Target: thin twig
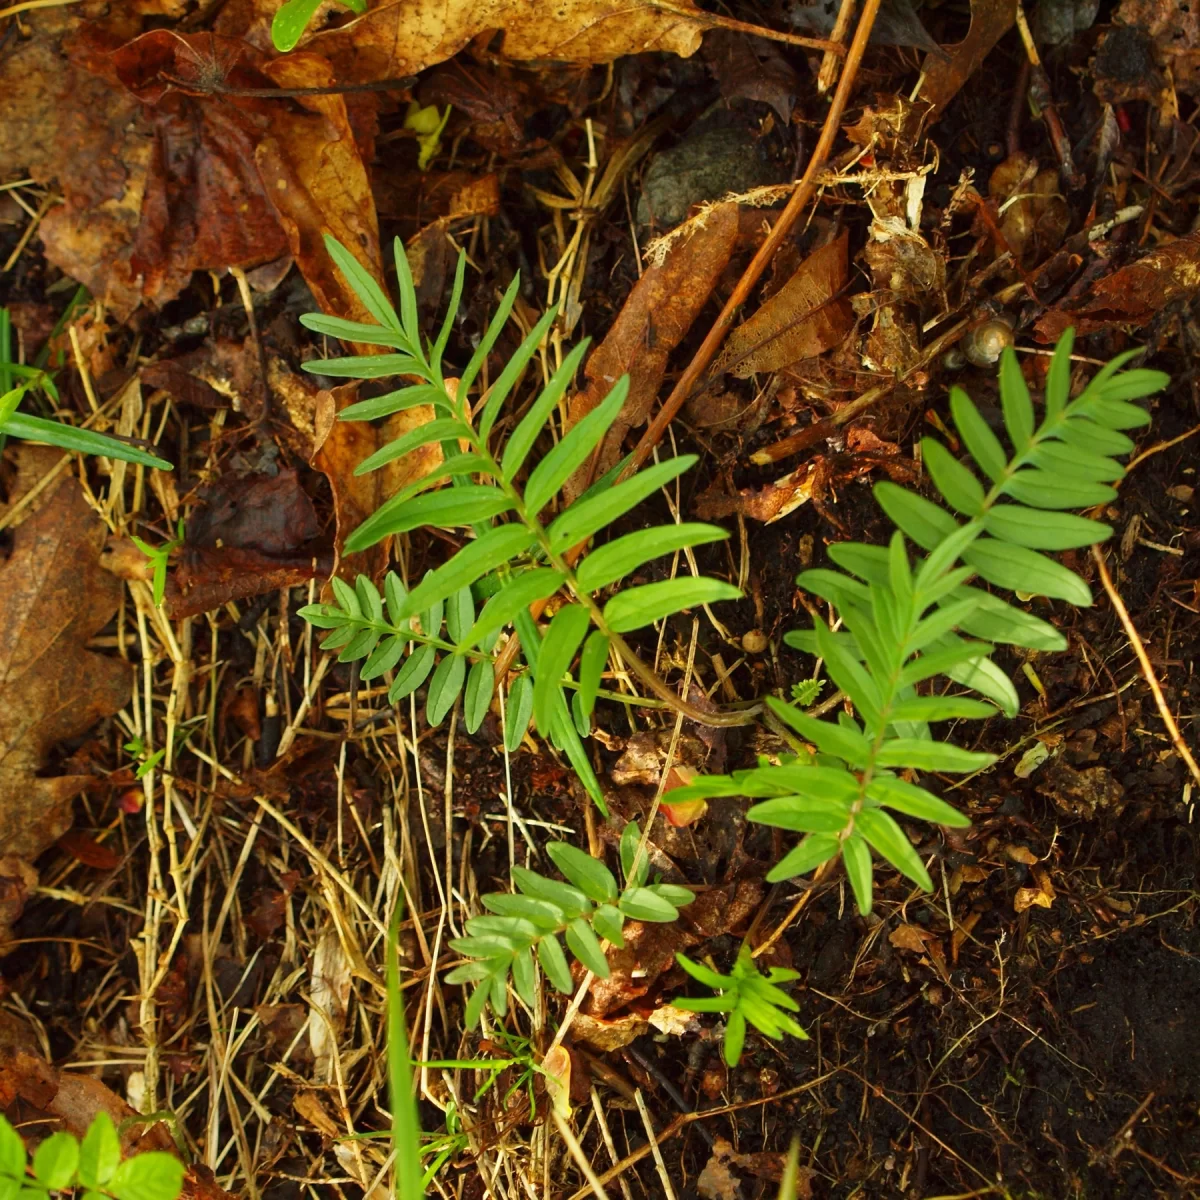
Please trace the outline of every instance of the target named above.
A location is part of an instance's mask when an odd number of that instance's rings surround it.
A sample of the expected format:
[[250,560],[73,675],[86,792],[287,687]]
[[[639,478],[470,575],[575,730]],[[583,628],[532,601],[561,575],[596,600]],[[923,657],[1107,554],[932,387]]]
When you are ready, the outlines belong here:
[[1187,765],[1194,780],[1200,784],[1200,768],[1183,739],[1177,724],[1168,706],[1143,643],[1112,580],[1101,548],[1094,544],[1090,549],[1098,568],[1103,586],[1135,651],[1144,677],[1152,692],[1161,717],[1167,729],[1175,748]]

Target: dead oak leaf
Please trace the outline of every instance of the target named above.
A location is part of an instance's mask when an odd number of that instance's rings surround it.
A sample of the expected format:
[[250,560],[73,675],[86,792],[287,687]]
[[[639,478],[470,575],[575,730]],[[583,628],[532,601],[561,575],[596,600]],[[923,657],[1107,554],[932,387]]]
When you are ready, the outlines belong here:
[[59,485],[50,502],[16,529],[12,555],[0,570],[0,604],[6,616],[0,624],[0,852],[34,859],[71,826],[71,800],[87,785],[88,776],[40,777],[53,744],[74,736],[121,708],[129,700],[132,679],[129,663],[84,649],[88,640],[108,623],[119,605],[122,583],[100,565],[106,531],[88,507],[78,483],[69,478]]
[[703,33],[720,22],[688,0],[674,0],[669,7],[649,0],[561,0],[551,5],[530,5],[527,0],[394,0],[374,6],[360,18],[310,38],[305,47],[322,53],[337,65],[345,80],[363,81],[410,75],[453,57],[480,33],[504,30],[503,53],[508,60],[549,60],[580,63],[606,63],[626,55],[667,51],[687,58],[699,50]]

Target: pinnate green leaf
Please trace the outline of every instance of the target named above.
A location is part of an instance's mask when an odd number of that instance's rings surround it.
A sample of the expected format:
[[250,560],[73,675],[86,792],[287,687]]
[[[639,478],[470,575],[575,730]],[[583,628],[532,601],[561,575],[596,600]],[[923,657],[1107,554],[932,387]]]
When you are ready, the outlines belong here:
[[549,731],[555,697],[561,694],[562,682],[590,624],[590,614],[581,604],[571,604],[563,607],[552,618],[541,647],[534,685],[534,718],[541,732]]
[[728,532],[718,526],[701,523],[682,523],[657,527],[628,534],[592,551],[577,567],[577,577],[581,586],[590,591],[595,591],[614,583],[647,562],[678,550],[728,538]]
[[577,887],[591,899],[600,903],[610,903],[616,898],[618,891],[615,878],[604,864],[585,852],[565,842],[550,842],[546,848],[547,853],[568,881]]
[[56,1132],[43,1140],[34,1152],[32,1164],[34,1175],[40,1184],[52,1190],[62,1190],[69,1186],[75,1175],[79,1160],[79,1143],[73,1135],[65,1132]]
[[466,668],[465,658],[456,654],[447,654],[438,665],[430,681],[426,709],[426,713],[430,726],[437,727],[457,701],[465,680]]
[[739,599],[743,593],[736,586],[722,581],[703,577],[681,576],[673,579],[643,585],[620,592],[607,602],[604,611],[605,622],[616,632],[623,633],[646,626],[684,609],[725,600]]

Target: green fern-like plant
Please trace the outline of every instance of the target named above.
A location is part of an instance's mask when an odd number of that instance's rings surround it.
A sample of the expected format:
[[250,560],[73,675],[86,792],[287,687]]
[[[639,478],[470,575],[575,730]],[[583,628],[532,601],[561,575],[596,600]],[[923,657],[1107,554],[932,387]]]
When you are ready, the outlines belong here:
[[[618,483],[616,470],[569,505],[559,503],[560,488],[594,453],[625,402],[629,379],[621,378],[600,405],[551,445],[545,433],[586,352],[586,341],[569,353],[500,447],[493,448],[498,416],[551,327],[555,309],[540,319],[489,387],[475,420],[468,396],[510,315],[520,284],[515,278],[456,385],[448,387],[442,363],[464,286],[465,257],[460,257],[447,311],[435,341],[421,336],[415,290],[402,243],[394,242],[401,312],[348,250],[327,237],[329,253],[376,323],[361,323],[313,313],[300,318],[310,330],[333,337],[387,348],[391,352],[308,362],[305,369],[331,376],[362,379],[405,377],[416,381],[345,408],[341,420],[374,420],[420,405],[431,405],[436,416],[368,457],[356,470],[367,473],[431,443],[440,443],[444,460],[438,468],[392,497],[348,537],[345,549],[350,553],[419,527],[470,528],[474,538],[409,592],[393,587],[387,597],[392,637],[408,619],[476,589],[492,593],[476,618],[455,632],[433,677],[444,671],[437,709],[454,704],[466,675],[465,659],[475,656],[473,715],[491,703],[492,681],[477,650],[510,626],[516,631],[532,682],[516,707],[527,706],[540,733],[565,753],[596,803],[606,812],[600,787],[581,742],[579,727],[587,729],[610,652],[662,700],[680,708],[684,704],[629,647],[622,636],[687,608],[741,596],[739,589],[719,579],[680,577],[618,590],[605,600],[604,592],[652,559],[729,536],[720,526],[689,523],[652,527],[619,537],[573,561],[570,554],[695,463],[692,454],[663,461]],[[306,617],[333,630],[331,643],[346,661],[379,653],[370,670],[404,650],[379,623],[380,595],[368,584],[338,589],[339,606],[305,610]],[[530,612],[530,606],[563,591],[567,597],[542,631]],[[571,714],[563,685],[569,681],[575,693]],[[377,622],[369,630],[359,620],[365,613]],[[427,644],[415,652],[433,661]],[[578,655],[576,676],[567,677]]]
[[679,953],[675,955],[678,965],[696,980],[721,994],[712,998],[674,998],[671,1003],[676,1008],[699,1013],[728,1013],[723,1045],[725,1062],[732,1067],[740,1062],[748,1024],[772,1040],[780,1040],[785,1033],[807,1041],[808,1035],[789,1013],[800,1011],[798,1003],[777,985],[799,979],[799,972],[786,968],[772,968],[764,975],[758,970],[749,947],[743,943],[730,974],[726,976]]
[[491,915],[473,917],[466,922],[466,937],[449,942],[452,949],[471,960],[447,973],[447,984],[475,984],[463,1018],[468,1031],[476,1025],[486,1005],[501,1017],[506,1013],[509,977],[518,995],[532,1009],[537,997],[535,957],[550,983],[562,994],[572,990],[571,970],[558,936],[562,935],[571,954],[598,978],[609,978],[609,968],[600,939],[622,949],[624,920],[667,923],[677,920],[679,908],[695,899],[691,890],[675,885],[648,881],[649,863],[644,851],[639,853],[640,832],[636,822],[628,822],[621,836],[620,855],[626,882],[622,889],[605,864],[566,842],[550,843],[545,849],[568,882],[556,881],[519,866],[511,871],[519,894],[497,893],[482,896],[482,903]]
[[[762,801],[748,810],[750,820],[806,835],[766,876],[772,882],[797,877],[841,855],[860,910],[870,912],[873,886],[872,849],[925,891],[933,887],[927,871],[904,831],[887,810],[948,826],[967,826],[967,817],[900,772],[973,772],[990,765],[995,757],[934,738],[929,723],[1016,713],[1020,704],[1012,681],[989,657],[996,643],[1049,652],[1064,649],[1067,642],[1053,625],[968,582],[974,576],[995,587],[1087,607],[1093,598],[1084,579],[1044,553],[1100,543],[1112,535],[1109,525],[1062,510],[1107,504],[1124,469],[1116,460],[1134,447],[1122,430],[1148,424],[1149,415],[1132,401],[1158,391],[1169,381],[1160,371],[1121,368],[1137,351],[1123,354],[1100,370],[1075,401],[1069,398],[1073,330],[1056,347],[1048,374],[1040,423],[1015,355],[1006,350],[1000,366],[1000,396],[1011,455],[962,389],[952,389],[950,411],[975,470],[932,437],[922,440],[923,462],[948,508],[887,481],[875,485],[876,499],[898,528],[887,548],[854,543],[830,546],[829,555],[842,570],[812,569],[798,576],[797,584],[831,602],[846,628],[836,633],[819,620],[811,630],[786,635],[789,644],[824,658],[828,675],[854,705],[833,719],[819,720],[774,697],[766,701],[783,728],[800,738],[794,758],[731,775],[705,777],[672,793],[672,800],[741,795]],[[985,698],[954,694],[919,694],[918,686],[941,675]],[[909,541],[928,553],[913,561]]]

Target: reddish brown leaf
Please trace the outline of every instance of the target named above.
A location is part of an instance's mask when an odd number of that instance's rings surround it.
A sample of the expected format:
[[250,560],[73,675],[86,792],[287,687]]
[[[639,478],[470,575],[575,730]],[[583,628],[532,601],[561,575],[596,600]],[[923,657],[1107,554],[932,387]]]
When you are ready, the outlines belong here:
[[625,55],[653,51],[690,56],[700,47],[703,31],[713,25],[712,18],[688,0],[676,0],[668,7],[649,0],[564,0],[551,6],[530,6],[527,0],[491,0],[483,5],[474,0],[385,0],[351,23],[315,36],[306,45],[334,60],[346,79],[367,80],[409,75],[452,57],[480,32],[504,29],[504,55],[511,60],[550,60],[576,62],[609,62]]
[[971,0],[971,22],[966,38],[956,46],[948,47],[949,59],[931,55],[926,58],[920,96],[938,111],[944,110],[946,106],[976,72],[990,52],[1014,24],[1016,16],[1016,0]]
[[741,325],[732,331],[714,367],[745,379],[753,373],[775,371],[803,359],[814,357],[841,343],[853,328],[854,318],[848,299],[839,295],[849,279],[848,234],[844,233],[807,257],[783,287]]
[[69,830],[57,840],[57,847],[85,865],[103,870],[112,870],[121,864],[121,856],[108,847],[98,842],[90,835],[78,830]]
[[6,615],[0,625],[0,851],[34,859],[71,825],[71,801],[88,783],[88,776],[42,776],[49,749],[57,742],[81,733],[128,702],[132,672],[127,662],[85,650],[86,642],[108,622],[118,607],[122,584],[99,565],[105,527],[87,505],[77,481],[68,478],[58,486],[49,502],[16,529],[13,553],[0,570],[0,607]]
[[1169,303],[1193,295],[1200,287],[1200,232],[1193,232],[1170,242],[1100,280],[1081,299],[1068,301],[1042,315],[1035,328],[1038,339],[1045,343],[1055,342],[1067,327],[1074,326],[1077,335],[1087,335],[1116,325],[1135,327],[1145,324]]
[[598,461],[577,473],[565,488],[571,499],[617,462],[624,434],[646,422],[665,371],[670,352],[679,344],[702,309],[733,251],[738,231],[738,206],[730,202],[715,207],[687,238],[673,244],[661,266],[650,267],[635,286],[603,343],[593,352],[586,365],[587,388],[571,398],[568,423],[573,426],[600,403],[623,374],[630,375],[629,395],[624,407],[601,446]]

